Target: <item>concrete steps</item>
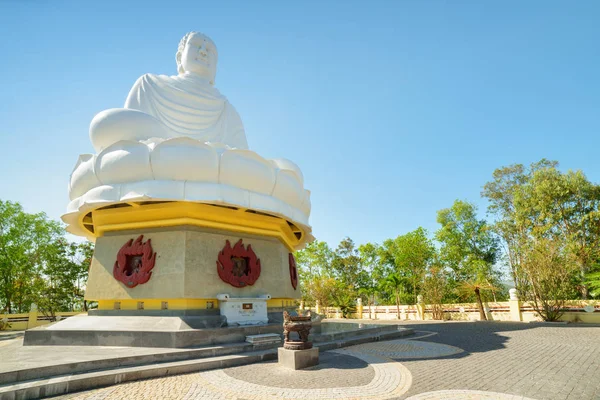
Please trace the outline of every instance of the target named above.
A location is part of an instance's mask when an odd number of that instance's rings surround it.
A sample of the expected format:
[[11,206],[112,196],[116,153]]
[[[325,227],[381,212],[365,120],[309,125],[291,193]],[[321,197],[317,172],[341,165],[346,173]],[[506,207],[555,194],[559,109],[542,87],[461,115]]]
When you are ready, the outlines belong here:
[[274,359],[278,356],[276,348],[244,353],[172,362],[164,362],[156,364],[121,367],[82,373],[58,376],[48,379],[36,379],[14,384],[0,386],[0,400],[36,399],[43,397],[55,396],[78,391],[91,389],[113,385],[121,383],[146,379],[230,367]]
[[277,345],[266,346],[260,345],[255,345],[245,342],[235,343],[180,350],[164,353],[158,353],[121,357],[109,358],[60,364],[41,367],[24,369],[0,373],[0,385],[12,384],[35,379],[42,379],[65,375],[122,367],[146,365],[167,362],[171,362],[220,356],[243,353],[254,350],[261,350],[271,347],[277,347]]

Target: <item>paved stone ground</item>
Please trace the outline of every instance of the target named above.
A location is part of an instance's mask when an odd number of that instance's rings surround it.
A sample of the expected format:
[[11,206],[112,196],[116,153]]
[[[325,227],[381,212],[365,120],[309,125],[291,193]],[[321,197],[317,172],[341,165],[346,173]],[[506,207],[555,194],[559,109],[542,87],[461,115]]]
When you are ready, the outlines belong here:
[[461,348],[466,352],[442,358],[419,360],[395,358],[408,368],[413,376],[413,384],[407,395],[439,390],[476,390],[497,392],[548,400],[571,399],[600,399],[600,328],[574,324],[566,325],[532,324],[504,322],[410,324],[413,329],[437,332],[439,334],[421,339],[425,341],[447,344]]
[[289,371],[280,371],[275,363],[270,363],[129,383],[103,389],[63,396],[63,399],[270,399],[286,398],[323,399],[327,398],[436,400],[441,399],[495,399],[499,400],[534,399],[540,400],[579,399],[600,399],[600,328],[581,325],[554,325],[501,322],[413,323],[406,324],[419,332],[412,338],[360,345],[321,354],[322,366],[313,370],[300,371],[297,382]]

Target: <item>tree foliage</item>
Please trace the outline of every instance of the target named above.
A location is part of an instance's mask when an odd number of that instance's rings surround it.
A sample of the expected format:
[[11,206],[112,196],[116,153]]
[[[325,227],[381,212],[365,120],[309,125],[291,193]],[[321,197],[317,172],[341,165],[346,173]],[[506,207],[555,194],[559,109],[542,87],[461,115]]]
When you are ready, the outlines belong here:
[[88,243],[80,244],[68,242],[65,238],[65,232],[60,224],[47,218],[44,213],[32,214],[26,213],[18,202],[0,201],[0,308],[8,313],[15,312],[19,313],[28,312],[32,304],[36,303],[41,311],[52,316],[58,311],[71,311],[83,305],[83,293],[93,246]]
[[473,294],[478,304],[482,321],[486,319],[481,296],[481,291],[485,288],[494,288],[493,282],[499,281],[499,275],[494,266],[498,257],[499,249],[497,240],[486,221],[477,218],[477,209],[473,204],[460,200],[456,200],[451,208],[439,210],[437,220],[442,226],[436,233],[436,237],[441,244],[441,258],[451,270],[456,280],[460,282],[459,288],[468,288],[469,290],[459,290],[459,295],[464,298],[469,294]]
[[331,262],[334,254],[325,241],[315,241],[308,244],[305,249],[296,252],[295,256],[298,268],[299,277],[301,282],[302,298],[307,304],[314,304],[318,301],[321,305],[325,307],[329,305],[331,301],[331,294],[336,283],[331,272]]
[[517,164],[495,170],[493,180],[485,185],[482,195],[490,201],[488,211],[495,219],[494,230],[501,239],[511,274],[517,288],[526,301],[530,301],[544,319],[554,320],[560,316],[560,308],[565,300],[579,297],[585,299],[588,295],[588,286],[594,283],[589,277],[600,256],[600,187],[590,182],[581,171],[559,172],[557,162],[543,159],[527,167]]
[[399,236],[394,239],[389,239],[384,242],[381,250],[382,258],[387,265],[391,274],[395,274],[403,278],[403,282],[410,287],[410,291],[412,296],[411,303],[416,304],[417,300],[417,296],[421,288],[426,271],[435,254],[435,247],[429,238],[426,230],[420,227],[415,230]]

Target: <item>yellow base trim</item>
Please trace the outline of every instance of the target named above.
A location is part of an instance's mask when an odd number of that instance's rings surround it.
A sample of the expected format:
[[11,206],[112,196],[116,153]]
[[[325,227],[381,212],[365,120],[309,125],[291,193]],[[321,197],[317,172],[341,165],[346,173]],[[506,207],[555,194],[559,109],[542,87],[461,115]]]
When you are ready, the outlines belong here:
[[[147,310],[159,310],[163,309],[178,310],[193,310],[213,308],[218,308],[218,299],[135,299],[117,300],[98,300],[98,310],[113,310],[117,309],[126,310],[138,310],[142,309]],[[212,306],[210,308],[208,302],[212,302]]]
[[302,229],[282,218],[237,208],[187,202],[156,202],[154,203],[124,203],[97,209],[81,217],[79,222],[81,227],[95,237],[103,236],[106,232],[187,225],[232,231],[248,234],[253,234],[278,238],[292,251],[302,243],[305,234]]
[[290,307],[294,307],[298,305],[299,300],[287,298],[275,298],[267,301],[267,308],[271,308]]
[[[176,310],[199,310],[215,308],[219,309],[219,303],[217,299],[124,299],[122,300],[117,299],[113,300],[98,300],[98,310],[113,310],[117,309],[124,310],[159,310],[163,309]],[[292,307],[297,306],[297,300],[288,298],[276,298],[267,301],[267,308]]]

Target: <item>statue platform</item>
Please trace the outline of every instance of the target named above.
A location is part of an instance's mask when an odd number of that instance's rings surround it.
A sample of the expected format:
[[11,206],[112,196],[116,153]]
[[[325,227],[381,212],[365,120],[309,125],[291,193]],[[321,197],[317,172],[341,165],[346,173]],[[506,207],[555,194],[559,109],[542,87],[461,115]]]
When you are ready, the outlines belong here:
[[281,334],[281,323],[275,323],[252,326],[220,326],[224,323],[219,315],[209,318],[205,316],[185,317],[161,316],[87,316],[83,314],[53,324],[32,329],[25,332],[23,346],[116,346],[170,348],[185,348],[239,342],[244,342],[247,336],[271,333]]

